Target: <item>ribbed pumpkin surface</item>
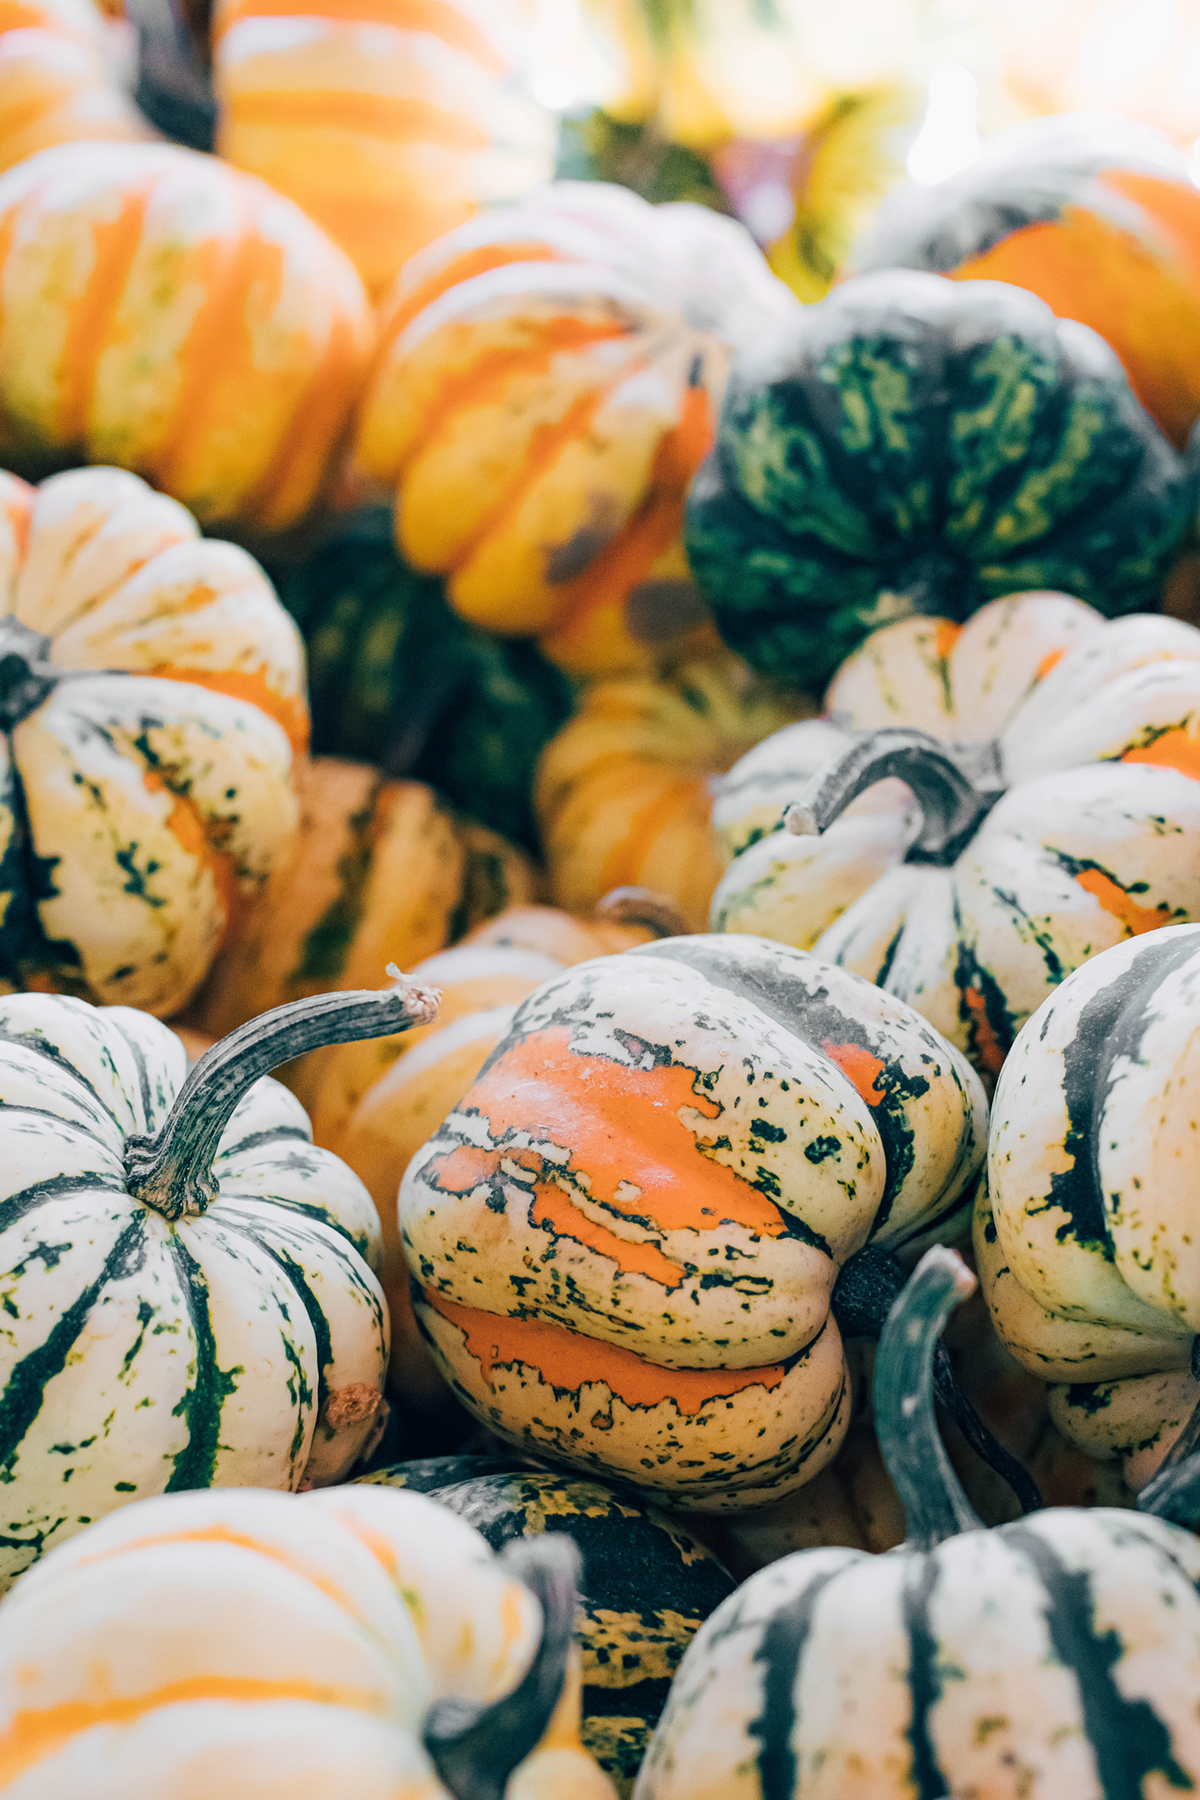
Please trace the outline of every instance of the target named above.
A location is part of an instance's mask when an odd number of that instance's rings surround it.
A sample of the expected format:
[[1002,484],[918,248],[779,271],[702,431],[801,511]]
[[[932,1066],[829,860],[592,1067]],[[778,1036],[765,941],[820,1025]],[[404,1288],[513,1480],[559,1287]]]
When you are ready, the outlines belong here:
[[117,82],[113,45],[106,42],[104,18],[90,0],[8,0],[0,9],[0,169],[5,169],[43,149],[68,141],[112,139],[134,141],[149,136],[146,125]]

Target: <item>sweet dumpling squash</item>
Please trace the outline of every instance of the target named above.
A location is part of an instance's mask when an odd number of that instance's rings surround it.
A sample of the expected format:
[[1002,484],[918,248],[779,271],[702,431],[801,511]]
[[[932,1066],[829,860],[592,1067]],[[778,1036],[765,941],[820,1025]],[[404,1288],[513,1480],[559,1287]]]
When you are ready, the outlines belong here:
[[[727,842],[744,844],[714,896],[712,923],[813,949],[906,999],[986,1072],[995,1074],[1022,1023],[1070,971],[1113,943],[1200,915],[1200,633],[1180,620],[1145,614],[1110,622],[1068,595],[1031,593],[993,602],[960,628],[948,620],[911,618],[879,630],[844,665],[825,696],[831,718],[798,725],[768,741],[731,771],[715,810]],[[800,835],[770,831],[790,797]]]
[[56,475],[37,488],[0,474],[0,987],[57,989],[166,1014],[178,1009],[199,985],[234,917],[290,849],[297,822],[291,759],[307,742],[303,647],[259,565],[234,545],[200,538],[195,520],[180,506],[122,470],[97,468]]

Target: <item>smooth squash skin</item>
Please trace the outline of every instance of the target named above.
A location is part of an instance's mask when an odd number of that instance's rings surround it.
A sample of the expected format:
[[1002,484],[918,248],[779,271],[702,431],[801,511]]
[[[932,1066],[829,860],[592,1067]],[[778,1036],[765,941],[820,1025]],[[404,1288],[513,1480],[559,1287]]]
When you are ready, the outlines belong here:
[[932,187],[909,186],[890,196],[852,262],[857,271],[901,267],[945,274],[956,280],[999,280],[1035,293],[1059,315],[1093,327],[1118,353],[1137,397],[1177,448],[1183,449],[1200,408],[1200,197],[1181,152],[1164,135],[1119,117],[1071,114],[1028,121],[994,137],[966,170]]
[[218,160],[168,143],[95,143],[51,148],[0,175],[0,460],[35,475],[77,461],[119,464],[184,502],[207,529],[229,524],[261,535],[278,532],[300,521],[322,489],[360,386],[374,328],[362,283],[347,259],[297,207],[253,177]]
[[498,1558],[471,1525],[420,1493],[346,1487],[301,1496],[237,1490],[169,1495],[132,1505],[57,1550],[6,1599],[0,1617],[0,1783],[19,1800],[48,1800],[71,1791],[85,1800],[195,1800],[326,1800],[338,1792],[369,1800],[463,1800],[614,1800],[612,1786],[579,1743],[580,1667],[572,1639],[577,1561],[564,1544],[517,1546]]
[[[732,770],[715,797],[714,820],[726,844],[739,850],[714,895],[711,919],[716,929],[764,935],[811,950],[878,983],[915,1007],[992,1079],[1026,1019],[1071,971],[1105,948],[1200,915],[1200,630],[1179,620],[1146,614],[1109,622],[1068,594],[1030,593],[990,603],[960,628],[951,619],[909,619],[876,632],[842,668],[826,694],[830,717],[793,726],[763,743]],[[967,808],[950,836],[931,849],[927,821],[953,808],[939,784],[952,779]],[[779,829],[785,806],[819,792],[829,804],[796,835]],[[852,773],[864,730],[879,753],[861,789]],[[906,769],[891,754],[904,732],[911,734]],[[934,783],[918,799],[908,784]]]
[[1156,606],[1173,557],[1195,518],[1200,450],[1181,458],[1140,406],[1112,349],[1074,320],[1059,320],[1036,296],[999,281],[956,282],[915,270],[885,270],[855,277],[748,348],[739,359],[723,403],[715,446],[690,490],[685,547],[723,638],[760,673],[816,688],[874,627],[923,612],[962,623],[990,599],[1030,589],[1066,590],[1110,616]]
[[850,1380],[830,1297],[841,1267],[869,1241],[882,1252],[958,1229],[982,1152],[983,1091],[967,1064],[908,1008],[845,972],[759,938],[699,936],[668,939],[570,969],[526,998],[468,1094],[410,1164],[400,1193],[400,1222],[418,1319],[455,1394],[503,1440],[588,1473],[616,1475],[675,1507],[720,1512],[765,1502],[802,1485],[833,1457],[849,1422]]
[[103,13],[89,0],[11,0],[0,9],[0,171],[48,147],[78,140],[144,141],[151,133],[117,81],[114,43],[110,42]]
[[1200,1600],[1200,1547],[1191,1533],[1161,1519],[1108,1508],[1053,1508],[989,1531],[972,1512],[938,1437],[929,1381],[935,1341],[948,1312],[974,1280],[951,1251],[930,1249],[890,1316],[876,1361],[875,1408],[880,1445],[908,1515],[904,1545],[885,1557],[837,1547],[794,1554],[757,1573],[702,1626],[685,1656],[635,1788],[635,1800],[844,1800],[858,1792],[882,1800],[975,1794],[998,1800],[1135,1800],[1193,1788],[1200,1780]]

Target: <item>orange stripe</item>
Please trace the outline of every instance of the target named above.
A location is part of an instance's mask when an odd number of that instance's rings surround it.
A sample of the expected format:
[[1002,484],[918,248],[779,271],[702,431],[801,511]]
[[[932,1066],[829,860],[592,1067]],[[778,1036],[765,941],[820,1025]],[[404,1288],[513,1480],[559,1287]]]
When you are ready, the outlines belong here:
[[234,24],[244,19],[259,17],[312,17],[350,25],[383,24],[405,32],[429,33],[498,74],[507,73],[506,65],[481,31],[449,0],[221,0],[212,30],[215,45]]
[[611,849],[603,865],[598,891],[604,893],[620,887],[638,885],[642,861],[670,819],[676,814],[692,808],[698,794],[709,794],[704,776],[666,781],[657,798],[635,814],[623,839]]
[[1065,647],[1061,647],[1047,652],[1039,662],[1035,671],[1035,680],[1041,682],[1062,659],[1066,652]]
[[[186,854],[209,868],[224,916],[221,946],[230,938],[235,922],[240,922],[248,903],[241,895],[232,856],[218,847],[202,821],[193,802],[182,795],[171,795],[173,803],[166,821],[167,827]],[[143,771],[143,782],[148,791],[170,792],[161,776],[152,767]]]
[[861,1097],[871,1106],[879,1105],[887,1098],[886,1091],[878,1088],[878,1078],[885,1068],[885,1062],[862,1046],[851,1043],[842,1044],[824,1041],[821,1047],[846,1075]]
[[450,288],[496,268],[517,263],[563,262],[575,259],[565,257],[547,243],[518,239],[478,246],[449,259],[404,296],[391,312],[386,312],[381,322],[379,347],[376,360],[380,362],[395,340],[417,314]]
[[270,687],[263,672],[195,670],[164,664],[140,673],[157,678],[183,682],[251,704],[276,721],[285,732],[295,753],[299,754],[306,750],[309,741],[310,724],[307,706],[301,698],[280,694]]
[[97,363],[106,344],[113,317],[140,246],[153,178],[137,188],[122,188],[119,216],[110,222],[93,221],[90,229],[95,248],[95,264],[84,292],[73,309],[61,357],[60,418],[63,444],[78,444],[85,438]]
[[935,637],[935,654],[938,659],[944,661],[948,659],[962,631],[962,627],[949,620],[942,619],[938,621]]
[[1172,768],[1194,779],[1200,779],[1200,738],[1182,726],[1163,733],[1151,743],[1127,752],[1121,760],[1128,763],[1138,763]]
[[355,89],[261,91],[241,96],[229,110],[236,127],[343,131],[358,136],[370,136],[395,145],[427,141],[468,154],[486,147],[490,139],[479,123],[467,114],[449,112],[433,103],[408,96],[391,96]]
[[431,1308],[462,1332],[465,1352],[477,1362],[484,1382],[491,1388],[494,1369],[522,1364],[535,1369],[549,1385],[577,1394],[588,1384],[603,1384],[630,1408],[652,1408],[670,1402],[681,1415],[694,1416],[709,1402],[757,1387],[770,1390],[779,1386],[787,1372],[783,1363],[741,1370],[713,1369],[668,1369],[649,1362],[631,1352],[544,1321],[503,1317],[459,1305],[427,1291],[425,1298]]
[[1075,876],[1078,885],[1095,897],[1103,909],[1118,920],[1130,935],[1137,935],[1160,928],[1171,921],[1172,914],[1166,905],[1153,909],[1140,906],[1108,875],[1099,870],[1087,869]]
[[989,1073],[998,1074],[1005,1060],[1005,1052],[987,1017],[985,996],[977,987],[969,986],[960,990],[961,999],[967,1010],[971,1038],[975,1060]]

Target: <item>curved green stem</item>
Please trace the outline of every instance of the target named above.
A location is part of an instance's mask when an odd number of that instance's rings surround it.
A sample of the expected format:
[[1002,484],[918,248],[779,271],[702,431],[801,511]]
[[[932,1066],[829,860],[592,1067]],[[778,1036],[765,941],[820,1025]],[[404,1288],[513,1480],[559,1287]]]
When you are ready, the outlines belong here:
[[1003,791],[997,746],[989,740],[977,745],[951,746],[922,731],[906,728],[884,728],[866,733],[814,773],[799,800],[784,810],[786,827],[795,835],[817,835],[825,831],[862,792],[886,778],[899,778],[911,788],[923,813],[920,831],[907,852],[910,860],[947,864],[955,859]]
[[274,1009],[246,1023],[220,1041],[192,1068],[157,1136],[130,1136],[125,1143],[126,1186],[130,1194],[171,1220],[203,1214],[217,1193],[213,1164],[221,1137],[240,1100],[254,1083],[276,1067],[317,1047],[398,1033],[436,1017],[438,994],[403,980],[394,991],[343,991],[308,997]]
[[929,1549],[951,1537],[981,1526],[949,1462],[937,1428],[933,1402],[933,1367],[935,1350],[950,1312],[975,1289],[975,1280],[960,1257],[950,1249],[936,1245],[927,1252],[892,1307],[881,1336],[872,1384],[877,1437],[883,1460],[906,1511],[908,1548]]
[[423,1741],[443,1783],[458,1800],[502,1800],[511,1774],[541,1740],[563,1693],[575,1626],[580,1555],[573,1541],[562,1533],[547,1533],[540,1537],[507,1544],[500,1559],[535,1594],[542,1608],[542,1634],[532,1662],[521,1682],[507,1695],[490,1705],[448,1697],[434,1703],[426,1718]]
[[667,896],[642,887],[619,887],[609,891],[597,902],[594,911],[595,917],[605,923],[641,925],[660,938],[688,935],[689,930],[687,923],[675,902]]

